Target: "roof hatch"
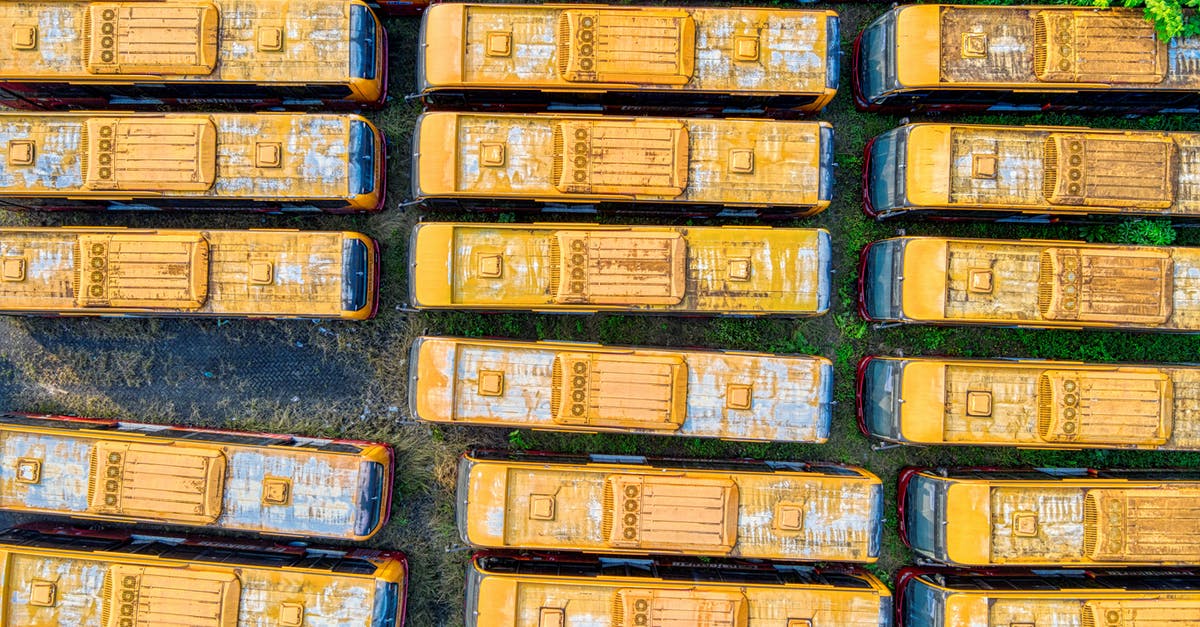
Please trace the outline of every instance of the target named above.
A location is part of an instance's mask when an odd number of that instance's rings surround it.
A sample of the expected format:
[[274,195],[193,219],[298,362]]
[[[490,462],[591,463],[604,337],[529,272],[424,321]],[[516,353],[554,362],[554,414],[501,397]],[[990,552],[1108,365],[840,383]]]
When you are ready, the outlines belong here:
[[559,71],[564,80],[575,82],[632,83],[651,85],[682,85],[689,82],[694,71],[696,52],[695,21],[686,11],[669,9],[570,9],[562,12],[558,27],[558,57]]
[[1157,489],[1094,489],[1087,492],[1084,502],[1084,556],[1096,561],[1123,562],[1193,561],[1200,558],[1200,488],[1161,488]]
[[1047,248],[1041,256],[1038,296],[1039,309],[1046,319],[1151,324],[1161,324],[1170,317],[1172,310],[1173,263],[1169,251],[1149,248],[1131,248],[1096,250],[1084,248]]
[[685,590],[621,588],[614,595],[613,626],[618,627],[688,627],[701,626],[724,627],[745,627],[748,623],[748,603],[744,594],[736,590],[703,590],[694,588]]
[[1159,83],[1165,78],[1168,62],[1167,46],[1156,37],[1154,26],[1138,14],[1093,10],[1079,11],[1045,10],[1034,15],[1034,72],[1039,80],[1048,82],[1117,84],[1122,83],[1148,84]]
[[677,551],[730,552],[736,542],[738,514],[738,491],[736,483],[730,479],[710,478],[625,475],[611,475],[605,478],[602,532],[612,547],[654,551]]
[[553,371],[552,414],[555,422],[561,424],[667,430],[677,430],[686,415],[687,372],[684,360],[680,356],[617,355],[578,353],[560,353],[554,358]]
[[105,627],[186,625],[190,627],[237,627],[241,583],[233,572],[211,569],[145,567],[133,565],[118,564],[109,567],[103,579],[103,607],[101,625]]
[[208,190],[214,182],[216,167],[216,128],[209,117],[198,116],[189,118],[92,118],[88,120],[85,135],[88,146],[88,160],[85,165],[85,185],[92,190],[164,192]]
[[1172,387],[1170,379],[1160,372],[1102,372],[1083,370],[1047,370],[1040,375],[1037,396],[1039,438],[1049,443],[1087,443],[1103,445],[1135,445],[1158,446],[1166,443],[1171,433]]
[[207,301],[209,249],[208,241],[200,234],[131,233],[127,234],[80,234],[76,257],[77,269],[75,284],[76,301],[80,307],[199,309]]
[[1167,209],[1173,204],[1175,193],[1176,143],[1167,136],[1093,134],[1075,133],[1051,133],[1046,140],[1044,150],[1044,195],[1050,203],[1062,205],[1106,206]]
[[557,302],[567,304],[630,305],[675,305],[683,299],[686,282],[686,241],[680,232],[653,232],[559,231],[552,243],[551,257],[558,265],[552,269],[551,288]]
[[680,196],[687,186],[689,137],[686,127],[680,121],[639,119],[624,121],[573,120],[555,124],[552,177],[557,189],[563,193],[674,196]]
[[94,449],[89,480],[89,509],[92,513],[152,518],[160,521],[190,524],[210,524],[216,521],[222,510],[224,479],[226,460],[219,450],[185,446],[157,444],[132,444],[116,442],[97,442]]
[[207,75],[214,70],[218,56],[219,12],[214,4],[205,2],[117,2],[90,4],[88,14],[88,26],[85,30],[85,54],[88,71],[94,74]]

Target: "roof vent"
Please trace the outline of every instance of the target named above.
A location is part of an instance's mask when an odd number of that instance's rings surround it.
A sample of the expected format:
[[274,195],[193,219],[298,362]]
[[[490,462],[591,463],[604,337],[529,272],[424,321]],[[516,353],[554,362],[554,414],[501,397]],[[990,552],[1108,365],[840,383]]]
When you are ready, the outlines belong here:
[[33,165],[36,153],[34,141],[24,140],[15,140],[10,142],[8,154],[8,161],[10,165],[18,166]]
[[24,258],[16,257],[9,257],[3,259],[2,266],[2,274],[0,274],[0,280],[7,282],[18,282],[23,281],[26,277],[26,262]]
[[270,26],[259,27],[257,34],[257,47],[259,51],[282,51],[283,47],[283,33],[281,28]]
[[12,45],[15,50],[32,50],[37,47],[38,31],[37,27],[32,25],[19,25],[12,28]]

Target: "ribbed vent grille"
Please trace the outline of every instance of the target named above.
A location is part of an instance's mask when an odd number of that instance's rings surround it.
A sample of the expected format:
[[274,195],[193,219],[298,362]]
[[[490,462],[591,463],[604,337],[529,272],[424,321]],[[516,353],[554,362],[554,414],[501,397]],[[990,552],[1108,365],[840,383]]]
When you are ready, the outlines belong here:
[[571,39],[570,16],[565,12],[559,16],[558,29],[557,63],[560,76],[566,75],[569,70],[572,37]]
[[1049,377],[1042,375],[1039,379],[1037,393],[1037,409],[1038,413],[1037,424],[1039,436],[1044,439],[1049,436],[1051,425],[1051,415],[1053,399],[1052,390],[1052,384]]
[[1085,557],[1095,555],[1098,544],[1099,510],[1098,499],[1091,494],[1087,494],[1084,500],[1084,541],[1083,548]]
[[626,624],[625,619],[625,602],[621,594],[616,594],[614,598],[612,613],[612,625],[617,626],[622,626]]
[[[98,458],[98,453],[97,449],[93,448],[90,454],[90,466],[91,472],[89,473],[87,499],[89,503],[93,502],[97,485],[98,466],[100,462]],[[76,290],[78,290],[78,282],[76,282]]]
[[560,185],[563,173],[564,165],[564,143],[563,130],[561,125],[555,125],[553,133],[552,180],[553,184]]
[[615,501],[614,486],[612,481],[606,481],[604,485],[602,508],[603,514],[601,532],[601,537],[606,538],[611,538],[614,523]]
[[1042,253],[1040,259],[1040,268],[1038,288],[1038,306],[1041,313],[1046,314],[1050,309],[1053,294],[1054,280],[1054,270],[1052,261],[1049,253]]
[[552,295],[558,292],[561,280],[561,249],[557,237],[551,239],[549,252],[550,282],[549,290]]
[[1034,75],[1041,76],[1045,74],[1047,62],[1047,45],[1048,31],[1047,18],[1043,15],[1037,15],[1034,21]]
[[1097,623],[1094,608],[1085,606],[1081,611],[1081,627],[1096,627]]
[[[82,279],[81,274],[83,271],[83,262],[81,249],[78,239],[73,246],[73,263],[75,270],[72,276],[72,295],[77,297],[79,293]],[[93,464],[95,454],[93,450]]]
[[106,626],[110,624],[112,609],[112,598],[113,578],[111,572],[106,572],[103,579],[100,599],[102,599],[102,609],[101,624]]
[[559,391],[561,390],[563,377],[562,366],[562,359],[554,359],[552,367],[551,416],[559,416],[560,414],[562,396]]
[[1054,194],[1057,186],[1058,172],[1058,151],[1056,141],[1052,138],[1047,138],[1045,143],[1043,160],[1044,168],[1044,172],[1043,193],[1046,198],[1051,198]]

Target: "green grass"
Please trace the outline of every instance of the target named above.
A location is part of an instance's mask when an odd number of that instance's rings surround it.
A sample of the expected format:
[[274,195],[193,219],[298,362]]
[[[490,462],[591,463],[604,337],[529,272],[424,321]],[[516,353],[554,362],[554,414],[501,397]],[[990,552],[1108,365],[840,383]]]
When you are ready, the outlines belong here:
[[[898,124],[900,117],[855,112],[850,98],[848,56],[842,75],[843,89],[821,118],[833,122],[837,133],[838,195],[831,209],[813,218],[779,224],[823,227],[832,231],[835,254],[835,296],[830,315],[809,320],[715,319],[607,315],[583,316],[454,312],[415,314],[406,311],[408,232],[422,213],[418,207],[403,208],[410,167],[409,141],[419,105],[403,98],[412,91],[416,22],[411,19],[390,19],[392,101],[385,110],[370,115],[389,135],[389,210],[373,216],[269,216],[234,214],[0,214],[0,224],[108,224],[130,226],[230,228],[271,227],[363,230],[382,241],[384,270],[381,315],[368,323],[255,322],[111,320],[7,320],[0,323],[0,392],[8,408],[383,440],[397,446],[397,485],[391,524],[369,545],[402,548],[410,554],[410,625],[460,624],[462,573],[468,554],[453,528],[454,459],[464,450],[477,446],[601,453],[825,460],[863,465],[883,478],[893,506],[895,477],[900,467],[917,464],[1200,466],[1200,455],[1135,452],[1044,452],[1003,449],[873,448],[853,424],[854,365],[865,354],[1002,356],[1111,361],[1195,361],[1200,351],[1200,337],[1121,333],[905,327],[874,330],[857,317],[855,276],[858,251],[868,242],[899,233],[992,237],[1072,238],[1117,242],[1200,244],[1200,232],[1152,221],[1074,226],[1047,226],[871,221],[860,210],[862,149],[869,138]],[[835,361],[837,405],[831,439],[826,445],[762,444],[622,435],[576,435],[412,424],[407,415],[407,348],[419,333],[821,354]],[[1041,114],[955,118],[988,123],[1093,125],[1099,127],[1200,130],[1196,116],[1105,117]],[[871,569],[887,578],[911,557],[899,542],[893,517],[889,518],[881,561]],[[885,5],[834,5],[843,16],[844,51],[865,20],[886,9]],[[428,219],[557,220],[554,216],[503,213],[496,216],[429,214]]]

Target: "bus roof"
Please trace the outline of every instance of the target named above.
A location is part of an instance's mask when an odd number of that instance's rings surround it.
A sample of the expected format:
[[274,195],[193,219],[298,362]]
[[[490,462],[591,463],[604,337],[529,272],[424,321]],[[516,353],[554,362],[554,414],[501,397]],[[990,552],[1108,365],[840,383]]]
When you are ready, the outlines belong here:
[[67,311],[184,313],[194,315],[238,315],[332,317],[343,315],[343,252],[347,239],[368,239],[354,233],[274,230],[224,231],[144,230],[111,228],[0,228],[0,256],[4,280],[0,282],[0,310],[12,312]]
[[423,115],[418,122],[415,171],[418,196],[516,197],[529,199],[590,197],[649,202],[661,201],[727,205],[824,206],[820,196],[823,144],[833,139],[828,122],[678,118],[646,118],[434,112]]
[[897,65],[899,81],[904,87],[915,88],[957,84],[1070,86],[1089,85],[1095,87],[1114,85],[1169,89],[1200,89],[1200,65],[1193,60],[1200,49],[1200,37],[1177,38],[1168,46],[1157,39],[1153,25],[1138,10],[1081,8],[1065,6],[984,6],[910,5],[897,8]]
[[349,75],[351,54],[350,5],[366,5],[358,0],[193,0],[174,2],[104,2],[37,0],[0,1],[0,21],[13,36],[14,44],[0,47],[0,76],[10,80],[58,80],[76,82],[100,82],[144,76],[153,78],[168,77],[174,81],[316,83],[344,81]]
[[1200,213],[1200,186],[1190,182],[1200,178],[1200,133],[1174,133],[1058,127],[1019,127],[924,123],[908,126],[906,189],[909,202],[916,206],[945,207],[1054,207],[1056,211],[1132,211],[1188,214]]
[[575,550],[610,553],[681,553],[789,560],[874,562],[877,557],[874,539],[881,521],[882,494],[879,479],[863,471],[836,473],[743,472],[715,469],[667,470],[641,466],[480,461],[465,457],[459,472],[467,474],[467,487],[458,506],[466,508],[464,535],[470,543],[483,547]]
[[736,8],[680,8],[585,5],[510,5],[445,3],[432,5],[425,14],[423,28],[422,90],[461,86],[487,86],[505,89],[559,86],[598,89],[615,86],[709,92],[796,93],[826,93],[828,54],[837,54],[838,41],[827,47],[827,20],[836,18],[834,11]]
[[[819,442],[828,438],[832,396],[832,364],[825,358],[692,350],[686,351],[614,347],[566,343],[534,343],[431,337],[417,338],[412,361],[417,383],[410,391],[418,419],[553,429],[615,430],[685,436],[723,437],[728,439]],[[592,395],[576,416],[569,394],[582,386],[572,383],[578,367],[594,385]]]
[[0,195],[50,197],[89,194],[126,197],[130,195],[208,197],[215,199],[302,199],[345,198],[353,195],[350,189],[350,164],[353,123],[371,125],[363,117],[350,114],[147,114],[90,112],[82,113],[0,113],[0,153],[9,155],[0,161]]
[[414,227],[412,292],[415,305],[422,307],[493,307],[539,309],[618,309],[807,315],[823,312],[829,305],[829,236],[825,230],[751,227],[665,227],[582,224],[486,225],[466,223],[425,223]]
[[1049,240],[997,240],[920,237],[905,239],[903,270],[903,312],[914,320],[1071,326],[1080,323],[1105,326],[1147,326],[1164,329],[1200,329],[1200,304],[1190,297],[1200,286],[1200,249],[1180,247],[1125,246]]

